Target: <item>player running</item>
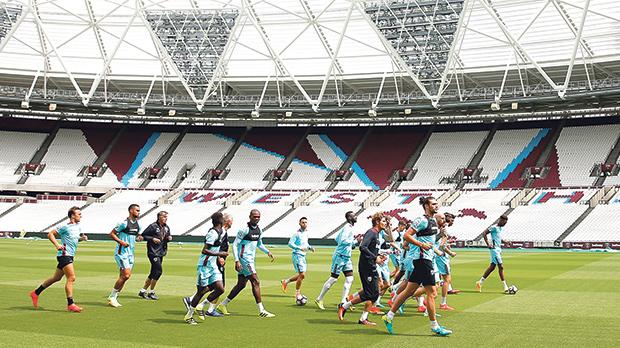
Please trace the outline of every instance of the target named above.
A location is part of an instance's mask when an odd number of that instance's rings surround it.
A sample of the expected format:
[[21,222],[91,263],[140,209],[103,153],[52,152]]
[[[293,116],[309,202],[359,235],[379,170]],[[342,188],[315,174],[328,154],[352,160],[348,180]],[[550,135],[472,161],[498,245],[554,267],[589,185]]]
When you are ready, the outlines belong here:
[[154,289],[163,272],[162,266],[163,260],[167,253],[168,244],[172,239],[170,229],[167,223],[168,212],[164,211],[157,212],[157,221],[147,227],[142,234],[143,239],[147,242],[147,255],[151,265],[150,272],[145,281],[143,288],[139,291],[138,296],[145,299],[158,300],[157,296]]
[[[449,293],[449,289],[452,281],[451,276],[451,271],[450,262],[451,258],[455,257],[456,253],[451,250],[450,245],[452,238],[446,233],[445,239],[445,243],[440,246],[441,255],[436,257],[436,263],[438,270],[438,272],[442,280],[442,293],[440,309],[445,310],[451,310],[455,309],[447,305],[447,297]],[[454,222],[455,216],[450,213],[445,213],[446,227],[452,226]]]
[[[215,310],[217,305],[217,299],[224,291],[224,287],[221,274],[218,267],[218,258],[223,258],[228,256],[228,252],[221,251],[220,248],[224,240],[227,236],[223,228],[225,221],[223,214],[220,212],[216,212],[210,217],[214,227],[209,229],[205,237],[205,243],[198,261],[197,270],[197,290],[191,301],[189,308],[184,318],[185,322],[191,325],[196,325],[197,323],[193,317],[196,308],[201,302],[202,297],[208,292],[211,292],[207,298],[209,305],[206,316],[221,317],[222,315]],[[200,319],[205,320],[205,311],[200,311],[199,315]],[[187,302],[188,298],[183,300]]]
[[[508,286],[506,280],[505,280],[503,264],[501,255],[502,251],[501,247],[502,243],[501,235],[508,220],[507,215],[501,215],[497,224],[495,224],[490,227],[484,232],[483,237],[486,244],[490,251],[490,264],[479,281],[476,282],[476,288],[480,293],[482,290],[482,284],[495,269],[496,265],[497,266],[500,279],[504,288],[504,292],[508,293]],[[489,241],[487,235],[491,233],[491,239],[492,245]]]
[[[58,264],[53,276],[46,280],[35,290],[29,293],[34,307],[38,309],[38,303],[39,297],[44,290],[53,284],[61,280],[63,276],[66,278],[65,290],[67,301],[67,311],[80,313],[83,309],[75,304],[73,298],[73,285],[76,279],[73,263],[78,244],[78,242],[88,240],[87,236],[81,232],[81,228],[80,224],[81,218],[81,211],[79,207],[73,206],[68,211],[69,223],[64,225],[60,225],[46,235],[50,241],[55,247],[57,251],[57,258]],[[61,239],[62,245],[57,240],[58,235]]]
[[431,320],[431,331],[441,336],[451,335],[452,331],[439,325],[436,319],[435,302],[436,293],[435,278],[433,274],[434,243],[439,230],[438,222],[434,217],[438,210],[439,205],[434,197],[420,197],[420,203],[424,210],[424,215],[415,219],[404,236],[405,240],[410,243],[410,251],[413,255],[413,271],[410,276],[406,287],[394,300],[390,311],[382,317],[388,331],[391,335],[393,332],[393,326],[394,314],[405,300],[412,295],[421,284],[424,288],[427,296],[427,306],[430,322]]
[[118,301],[118,296],[127,280],[130,278],[134,260],[135,242],[143,240],[140,234],[140,227],[138,221],[140,214],[140,206],[137,204],[131,204],[128,208],[129,216],[118,224],[110,233],[110,237],[117,243],[115,250],[115,259],[119,269],[119,276],[108,298],[109,305],[113,307],[119,307],[123,306]]
[[251,284],[254,297],[259,310],[259,317],[275,317],[275,315],[265,310],[261,298],[260,283],[256,271],[254,262],[255,260],[256,249],[263,251],[273,262],[275,258],[262,241],[261,230],[257,223],[260,221],[260,213],[256,208],[250,211],[249,221],[246,227],[240,229],[237,234],[233,246],[233,252],[235,259],[235,268],[238,273],[238,278],[237,283],[228,295],[217,308],[225,315],[229,314],[227,307],[230,302],[244,289],[249,280]]
[[344,273],[345,279],[340,305],[346,303],[354,280],[353,273],[353,268],[351,260],[352,249],[355,249],[356,240],[353,231],[353,227],[358,220],[353,211],[348,211],[345,215],[346,223],[338,233],[335,239],[337,246],[332,257],[331,274],[324,284],[320,293],[314,302],[320,310],[325,310],[323,299],[328,290],[337,282],[340,273]]
[[394,269],[391,274],[390,273],[391,278],[395,278],[400,272],[401,268],[401,260],[403,236],[406,230],[407,225],[407,221],[403,219],[398,221],[397,229],[393,231],[393,235],[397,236],[393,240],[397,247],[392,249],[392,253],[390,255],[390,260],[394,267]]
[[301,291],[302,284],[305,277],[307,268],[306,253],[307,249],[313,252],[316,250],[313,247],[309,245],[307,231],[307,227],[308,221],[306,217],[302,217],[299,221],[300,228],[293,234],[288,243],[288,247],[292,249],[292,260],[294,269],[298,274],[287,279],[281,279],[282,291],[286,293],[287,285],[292,282],[296,282],[296,289],[295,298],[298,299],[302,298]]
[[373,227],[366,232],[360,245],[360,256],[358,264],[359,272],[362,285],[362,290],[354,295],[352,300],[338,306],[338,314],[339,320],[343,321],[346,311],[352,306],[359,303],[365,302],[365,306],[360,319],[357,323],[371,327],[377,324],[368,320],[369,311],[373,303],[379,296],[377,265],[380,265],[387,261],[387,257],[379,254],[377,241],[379,232],[387,227],[387,218],[381,213],[375,213],[372,217],[372,223]]

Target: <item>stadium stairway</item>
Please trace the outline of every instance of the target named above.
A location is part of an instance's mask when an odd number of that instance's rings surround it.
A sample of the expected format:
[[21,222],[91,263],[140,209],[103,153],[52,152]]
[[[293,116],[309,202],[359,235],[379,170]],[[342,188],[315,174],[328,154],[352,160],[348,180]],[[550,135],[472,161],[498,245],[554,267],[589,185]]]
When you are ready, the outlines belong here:
[[[234,145],[230,148],[224,157],[219,162],[215,169],[218,170],[225,170],[235,155],[237,151],[244,142],[246,137],[251,129],[247,128],[242,134],[236,141]],[[202,188],[207,189],[213,184],[213,180],[208,180]]]
[[[491,142],[497,131],[498,125],[496,122],[487,135],[485,139],[481,144],[475,155],[472,158],[467,166],[468,169],[476,170],[480,164]],[[464,179],[461,179],[456,187],[459,190],[463,188],[466,182]]]
[[[113,149],[116,144],[127,128],[126,124],[117,132],[113,138],[109,143],[106,148],[101,154],[95,161],[92,165],[93,166],[101,167],[107,160]],[[87,186],[91,180],[91,176],[85,176],[83,180],[80,182],[79,186]]]
[[[363,212],[368,208],[374,205],[378,206],[382,202],[390,195],[386,195],[386,190],[379,190],[381,191],[376,191],[366,198],[362,204],[360,209],[355,212],[355,217],[360,217]],[[335,234],[345,226],[347,222],[343,222],[330,232],[326,235],[321,238],[325,239],[329,238]]]
[[[565,123],[564,118],[560,123],[560,124],[555,127],[552,132],[551,137],[545,148],[541,153],[539,157],[536,162],[535,167],[544,167],[547,163],[551,155],[552,151],[555,151],[555,146],[559,138]],[[524,187],[529,188],[534,184],[535,179],[528,179]]]
[[[155,164],[153,168],[164,168],[164,167],[178,146],[189,129],[189,125],[182,130],[182,131],[177,137],[171,144],[166,151],[158,160]],[[139,187],[142,188],[146,188],[152,179],[147,176],[144,180]]]
[[[620,135],[619,135],[617,140],[613,148],[612,148],[605,161],[605,163],[617,163],[620,156]],[[595,187],[599,187],[604,185],[605,179],[608,177],[604,176],[600,176],[595,180],[594,185]]]
[[[346,171],[350,170],[355,161],[355,160],[362,149],[372,131],[372,127],[368,127],[368,128],[355,148],[345,161],[342,164],[339,169]],[[335,188],[339,181],[335,180],[335,175],[333,180],[328,187],[327,190],[332,190]]]
[[[33,156],[29,162],[35,164],[40,164],[57,134],[60,128],[60,123],[57,123],[54,128],[49,134],[43,142],[40,147]],[[25,174],[23,174],[18,181],[17,184],[25,184],[29,176]]]
[[600,202],[603,197],[605,197],[607,192],[610,188],[600,188],[590,199],[588,203],[589,205],[588,209],[581,214],[554,242],[555,246],[560,246],[563,240],[571,234],[585,219],[594,209]]
[[13,211],[18,208],[23,204],[24,204],[24,200],[19,198],[18,199],[13,206],[8,209],[0,214],[0,218],[1,218],[9,214]]
[[319,191],[310,190],[304,193],[293,202],[290,209],[263,228],[263,231],[267,231],[270,228],[274,226],[286,217],[292,213],[301,205],[307,205],[315,199],[320,195]]
[[[423,150],[426,146],[436,126],[432,125],[428,130],[424,138],[413,153],[411,155],[407,161],[403,169],[412,169],[415,165],[420,157]],[[399,187],[402,181],[396,179],[390,188],[390,190],[397,190]]]
[[[216,211],[219,212],[223,212],[229,205],[238,204],[242,202],[251,192],[250,190],[242,190],[227,198],[224,204],[221,208]],[[184,236],[189,235],[196,230],[203,226],[211,220],[211,216],[208,216],[207,218],[201,221],[186,231],[180,234]]]
[[[106,199],[115,194],[115,190],[114,189],[110,189],[102,196],[98,198],[95,198],[89,197],[87,201],[84,205],[80,206],[80,210],[83,210],[87,208],[92,204],[96,202],[104,202]],[[40,231],[38,231],[42,233],[61,224],[70,219],[66,216],[63,216],[62,218],[50,224]]]
[[[278,167],[277,170],[283,170],[283,171],[288,169],[290,165],[296,157],[299,150],[306,140],[307,137],[311,130],[311,127],[307,127],[304,133],[297,143]],[[271,180],[264,189],[269,190],[273,189],[273,187],[277,181]]]

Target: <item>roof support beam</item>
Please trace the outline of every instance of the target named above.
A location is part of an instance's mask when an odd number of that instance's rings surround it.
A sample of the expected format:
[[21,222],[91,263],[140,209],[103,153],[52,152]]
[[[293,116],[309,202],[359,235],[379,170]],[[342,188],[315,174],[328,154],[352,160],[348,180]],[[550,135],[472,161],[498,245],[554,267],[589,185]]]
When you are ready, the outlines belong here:
[[589,8],[590,0],[585,0],[585,2],[581,20],[578,29],[574,42],[574,44],[570,61],[565,80],[563,86],[562,90],[558,91],[558,95],[562,98],[564,97],[573,71],[576,55],[578,48],[580,47],[582,35],[587,14],[588,8]]

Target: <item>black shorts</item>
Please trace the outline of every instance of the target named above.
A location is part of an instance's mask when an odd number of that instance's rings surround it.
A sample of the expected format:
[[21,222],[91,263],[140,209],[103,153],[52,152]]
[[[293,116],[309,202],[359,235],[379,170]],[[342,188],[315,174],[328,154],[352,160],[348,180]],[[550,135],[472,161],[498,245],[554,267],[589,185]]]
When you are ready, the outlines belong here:
[[360,269],[360,278],[362,286],[362,292],[360,296],[362,302],[367,301],[375,301],[379,296],[378,277],[378,273],[376,269],[370,270]]
[[431,260],[423,259],[419,259],[417,260],[413,260],[413,271],[410,275],[408,281],[414,283],[421,285],[428,286],[432,286],[436,285],[434,273],[433,264]]
[[161,276],[163,271],[162,268],[163,256],[158,256],[150,254],[146,254],[150,262],[151,266],[150,272],[148,278],[154,280],[158,280]]
[[62,270],[64,267],[74,262],[74,257],[72,256],[57,256],[57,262],[58,260],[57,268]]

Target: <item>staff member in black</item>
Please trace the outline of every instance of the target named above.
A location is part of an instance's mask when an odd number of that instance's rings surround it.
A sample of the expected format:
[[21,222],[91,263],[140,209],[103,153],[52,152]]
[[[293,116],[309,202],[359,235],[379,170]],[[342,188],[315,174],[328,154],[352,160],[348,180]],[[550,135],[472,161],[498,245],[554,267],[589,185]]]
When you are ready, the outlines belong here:
[[139,296],[146,299],[159,300],[154,289],[163,272],[162,267],[163,258],[167,253],[168,242],[172,240],[170,229],[167,224],[168,213],[165,211],[160,211],[157,215],[157,221],[147,227],[142,234],[143,239],[147,242],[147,255],[151,265],[150,272],[143,286],[138,295]]
[[338,314],[339,319],[342,321],[347,310],[353,305],[365,302],[365,307],[358,323],[363,325],[370,326],[376,325],[375,323],[368,320],[369,311],[373,303],[378,299],[379,295],[377,264],[382,264],[387,261],[387,256],[379,254],[377,242],[377,237],[380,232],[386,228],[387,219],[380,211],[372,216],[372,223],[373,227],[366,232],[359,246],[360,256],[358,266],[362,288],[349,302],[339,305]]

